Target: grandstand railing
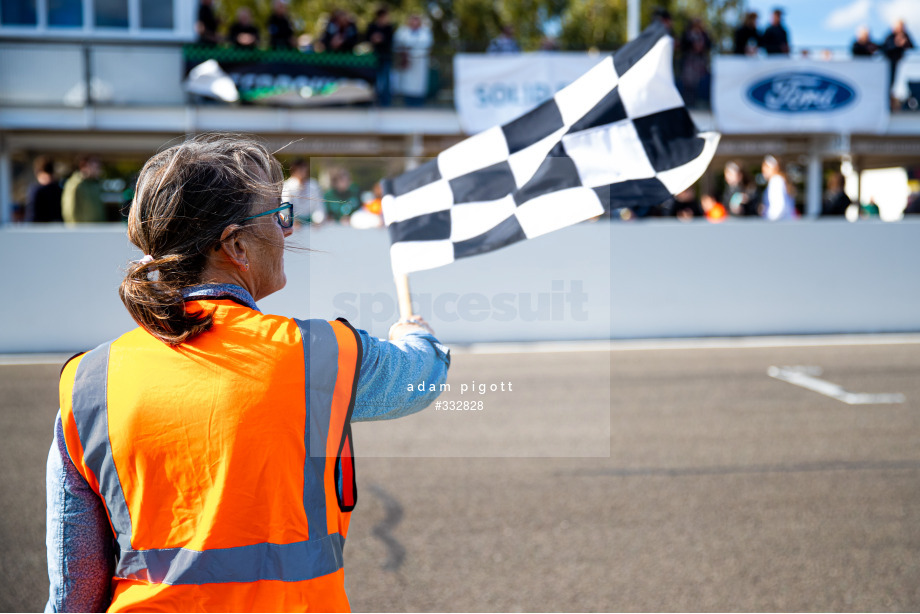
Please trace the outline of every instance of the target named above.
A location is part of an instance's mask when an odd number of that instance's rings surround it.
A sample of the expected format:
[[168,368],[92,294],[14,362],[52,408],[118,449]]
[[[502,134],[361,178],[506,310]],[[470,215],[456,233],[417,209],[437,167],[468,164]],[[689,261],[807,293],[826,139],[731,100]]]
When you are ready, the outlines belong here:
[[[347,68],[367,73],[375,70],[376,60],[372,54],[354,55],[292,51],[242,50],[224,47],[202,47],[173,42],[134,41],[128,42],[91,41],[87,42],[16,40],[0,40],[0,107],[172,106],[195,105],[205,102],[186,93],[183,82],[190,66],[209,58],[269,64],[297,64]],[[427,107],[453,108],[453,53],[437,52],[430,56]],[[794,48],[792,57],[826,58],[830,61],[849,59],[848,49],[842,47]],[[902,62],[902,67],[911,67],[910,81],[920,81],[920,50],[908,54]],[[895,89],[902,100],[908,101],[912,92],[908,85]],[[394,96],[394,106],[402,105],[401,98]],[[905,104],[905,108],[920,108],[917,104]]]

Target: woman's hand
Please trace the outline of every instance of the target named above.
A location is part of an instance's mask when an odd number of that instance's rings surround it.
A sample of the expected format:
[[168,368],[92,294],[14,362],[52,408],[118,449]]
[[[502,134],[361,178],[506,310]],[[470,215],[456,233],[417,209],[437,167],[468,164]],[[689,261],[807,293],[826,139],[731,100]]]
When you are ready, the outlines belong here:
[[390,329],[388,334],[389,340],[394,341],[402,337],[411,332],[418,331],[423,331],[434,335],[434,332],[430,326],[421,316],[413,315],[408,318],[397,321]]

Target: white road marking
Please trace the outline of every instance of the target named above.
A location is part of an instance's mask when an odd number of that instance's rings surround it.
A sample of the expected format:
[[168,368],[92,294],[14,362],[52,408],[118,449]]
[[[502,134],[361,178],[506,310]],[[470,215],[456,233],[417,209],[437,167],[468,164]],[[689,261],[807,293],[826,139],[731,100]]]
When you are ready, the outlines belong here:
[[770,366],[767,372],[769,376],[819,393],[851,405],[904,403],[906,399],[905,395],[899,393],[887,394],[853,393],[836,384],[816,377],[822,374],[821,368],[812,366],[786,366],[782,367]]
[[726,349],[746,349],[800,347],[890,345],[920,344],[920,333],[895,333],[891,334],[857,334],[733,337],[609,340],[526,342],[498,342],[463,344],[451,344],[452,352],[459,354],[505,354],[603,351],[607,352],[628,351]]
[[41,365],[54,364],[62,366],[67,359],[73,356],[74,352],[68,353],[30,354],[0,354],[0,366],[29,365]]

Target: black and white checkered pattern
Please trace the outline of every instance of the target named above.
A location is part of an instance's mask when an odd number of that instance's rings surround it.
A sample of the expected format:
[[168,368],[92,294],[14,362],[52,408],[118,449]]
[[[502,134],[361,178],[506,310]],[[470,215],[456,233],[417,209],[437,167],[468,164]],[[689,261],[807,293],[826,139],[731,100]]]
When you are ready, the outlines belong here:
[[673,40],[662,25],[657,23],[540,106],[506,125],[481,132],[440,153],[436,159],[384,183],[383,214],[391,236],[391,259],[394,272],[403,273],[433,268],[569,226],[624,206],[658,204],[691,186],[708,167],[720,138],[717,133],[698,133],[674,83],[672,68]]

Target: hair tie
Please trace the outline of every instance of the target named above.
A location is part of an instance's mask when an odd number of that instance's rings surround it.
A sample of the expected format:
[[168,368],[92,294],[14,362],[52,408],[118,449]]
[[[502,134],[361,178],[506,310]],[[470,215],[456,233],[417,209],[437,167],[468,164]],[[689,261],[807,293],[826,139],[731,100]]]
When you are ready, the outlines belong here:
[[137,263],[142,266],[146,265],[152,262],[153,262],[154,258],[149,254],[145,254]]

